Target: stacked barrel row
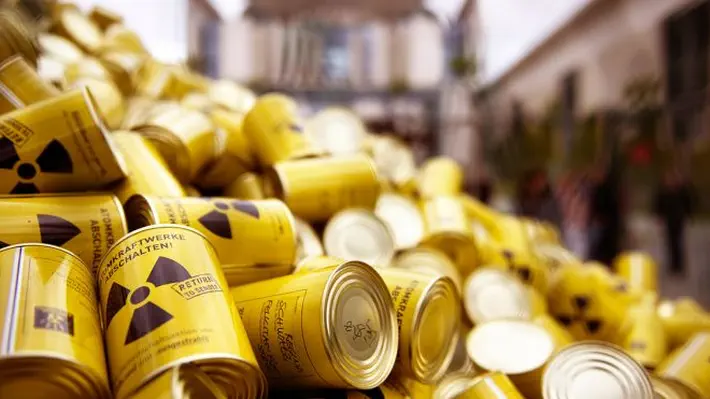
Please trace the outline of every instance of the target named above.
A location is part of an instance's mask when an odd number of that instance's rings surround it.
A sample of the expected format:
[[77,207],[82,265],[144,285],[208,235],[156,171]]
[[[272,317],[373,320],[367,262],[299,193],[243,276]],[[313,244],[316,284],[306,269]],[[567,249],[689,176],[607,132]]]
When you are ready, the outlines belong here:
[[0,279],[0,311],[3,317],[0,357],[0,397],[123,398],[379,397],[392,398],[627,398],[710,398],[710,314],[690,298],[670,300],[658,298],[656,264],[645,254],[629,252],[610,265],[583,263],[562,246],[557,229],[546,223],[496,212],[461,191],[463,173],[455,161],[440,156],[416,165],[410,149],[391,135],[367,132],[361,120],[346,108],[331,107],[310,116],[302,116],[297,102],[285,94],[258,95],[232,82],[211,80],[182,66],[160,63],[147,52],[139,37],[114,13],[98,7],[86,14],[72,4],[54,5],[46,31],[33,35],[10,10],[0,14]]

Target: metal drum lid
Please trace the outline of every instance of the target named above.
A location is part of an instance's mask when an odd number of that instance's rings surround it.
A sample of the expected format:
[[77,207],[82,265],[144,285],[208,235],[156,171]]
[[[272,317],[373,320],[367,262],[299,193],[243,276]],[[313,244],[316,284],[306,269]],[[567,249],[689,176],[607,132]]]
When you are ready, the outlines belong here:
[[364,209],[349,209],[340,212],[331,218],[326,227],[324,234],[324,247],[327,254],[348,260],[359,260],[371,265],[380,266],[389,265],[395,253],[394,240],[390,231],[386,224],[373,213]]
[[463,289],[464,307],[471,321],[477,324],[492,320],[505,319],[529,319],[532,315],[533,311],[529,293],[523,284],[510,274],[502,270],[485,267],[475,271],[465,281]]

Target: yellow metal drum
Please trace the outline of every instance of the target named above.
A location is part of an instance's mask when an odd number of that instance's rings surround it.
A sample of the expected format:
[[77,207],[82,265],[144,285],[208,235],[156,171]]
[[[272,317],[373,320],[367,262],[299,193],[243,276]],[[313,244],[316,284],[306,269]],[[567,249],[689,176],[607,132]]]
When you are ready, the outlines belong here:
[[228,80],[218,80],[211,84],[207,91],[207,95],[212,102],[225,109],[239,114],[244,115],[253,107],[256,102],[256,97],[254,93],[248,89],[233,82]]
[[475,378],[470,382],[468,388],[456,397],[460,399],[525,399],[507,376],[499,372],[490,372]]
[[102,332],[97,308],[95,282],[90,270],[79,258],[64,249],[44,244],[23,244],[0,249],[0,320],[3,320],[0,358],[0,397],[40,399],[49,398],[67,399],[72,398],[111,398],[103,350]]
[[651,382],[644,368],[623,352],[620,348],[597,341],[587,341],[571,345],[556,354],[547,366],[543,379],[542,390],[544,399],[594,399],[607,398],[630,399],[654,399],[655,397]]
[[194,229],[176,225],[157,225],[134,231],[117,242],[102,260],[99,270],[98,280],[109,363],[115,393],[119,398],[133,393],[157,374],[179,364],[190,363],[198,367],[210,377],[229,398],[256,398],[265,396],[266,386],[231,298],[215,252],[205,237]]
[[44,192],[77,191],[102,187],[124,177],[125,173],[121,158],[114,152],[110,140],[106,135],[106,128],[89,91],[84,89],[64,93],[56,97],[4,115],[0,119],[0,193],[25,194]]
[[689,388],[685,386],[681,383],[676,381],[662,378],[657,376],[652,375],[650,376],[656,398],[657,399],[702,399],[700,395],[694,392]]
[[422,212],[425,228],[425,238],[420,242],[420,246],[434,248],[446,254],[457,266],[463,278],[471,273],[478,265],[478,257],[472,233],[463,207],[456,197],[448,197],[441,196],[428,199],[422,205]]
[[664,378],[677,381],[689,388],[702,397],[710,397],[710,333],[698,333],[681,347],[677,349],[657,367],[656,374]]
[[391,268],[377,269],[389,288],[394,304],[399,330],[399,342],[398,361],[396,369],[400,374],[426,384],[431,384],[437,381],[445,374],[453,357],[458,339],[461,309],[460,300],[453,282],[447,277],[430,275]]
[[17,56],[8,59],[0,65],[0,113],[4,113],[30,105],[53,97],[59,94],[59,91],[52,85],[44,81],[30,65],[21,56]]
[[547,331],[553,340],[556,352],[562,349],[573,342],[574,340],[570,333],[558,322],[553,317],[548,314],[541,314],[536,316],[532,319],[533,323],[542,327]]
[[490,267],[481,267],[468,276],[463,285],[463,294],[464,308],[470,321],[476,324],[484,323],[490,321],[505,319],[522,319],[527,320],[532,318],[535,312],[533,300],[528,289],[511,274],[499,269]]
[[216,154],[215,129],[211,121],[199,111],[189,110],[179,106],[172,106],[159,113],[152,116],[144,125],[138,126],[134,130],[146,136],[156,147],[177,178],[182,182],[187,183],[191,182],[196,178],[203,167],[213,160]]
[[71,82],[67,87],[71,89],[75,88],[79,89],[85,87],[89,89],[92,94],[100,112],[105,118],[106,123],[109,128],[114,129],[118,128],[121,124],[126,111],[124,102],[120,92],[116,86],[112,81],[99,79],[91,77],[79,77]]
[[205,235],[214,246],[225,270],[235,267],[258,265],[293,265],[296,254],[296,235],[293,217],[290,211],[281,201],[272,200],[245,201],[226,198],[163,198],[138,195],[132,198],[126,206],[127,219],[131,230],[148,225],[166,223],[183,225],[193,227]]
[[384,221],[391,230],[395,243],[396,248],[399,250],[416,247],[422,239],[424,235],[424,222],[419,208],[415,202],[405,196],[393,193],[382,193],[378,199],[375,210],[376,215]]
[[103,38],[103,34],[96,24],[85,16],[81,10],[75,7],[62,7],[55,17],[54,29],[56,33],[67,38],[89,53],[96,53],[101,45]]
[[123,24],[113,24],[105,30],[101,44],[99,49],[103,52],[112,51],[124,51],[136,53],[146,53],[146,50],[141,40],[135,32],[131,30]]
[[3,38],[0,41],[0,62],[19,54],[24,58],[33,66],[37,66],[38,50],[35,41],[33,32],[28,28],[29,22],[23,17],[21,13],[14,10],[10,7],[4,7],[0,12],[0,34]]
[[223,188],[248,171],[256,167],[250,147],[242,130],[242,115],[221,109],[215,109],[211,114],[212,121],[218,129],[217,134],[219,144],[217,150],[218,157],[207,167],[196,183],[203,188]]
[[393,258],[395,251],[394,239],[387,225],[372,212],[364,209],[350,208],[337,213],[328,221],[323,234],[323,244],[325,251],[328,255],[344,259],[351,259],[360,260],[368,264],[378,266],[388,266]]
[[694,301],[688,298],[681,298],[675,301],[664,300],[660,302],[657,308],[657,313],[660,318],[664,328],[665,333],[669,341],[669,350],[683,344],[695,334],[699,332],[710,332],[710,313],[706,312]]
[[384,382],[395,363],[397,351],[397,321],[387,286],[375,270],[361,262],[351,261],[338,266],[310,272],[304,272],[234,288],[231,292],[259,361],[273,388],[343,388],[372,389]]
[[657,292],[658,282],[658,266],[651,256],[645,253],[637,252],[629,252],[619,255],[614,261],[614,269],[617,274],[626,280],[632,290],[636,290],[642,292]]
[[298,155],[308,150],[310,145],[303,133],[303,122],[298,113],[298,104],[292,99],[284,95],[272,93],[259,97],[254,105],[246,115],[243,124],[244,133],[253,147],[256,157],[260,164],[270,166]]
[[265,196],[263,184],[263,180],[260,175],[254,174],[256,173],[247,172],[238,177],[226,186],[223,191],[223,196],[233,198],[253,200],[264,199]]
[[71,251],[90,267],[91,271],[95,274],[101,259],[111,246],[128,232],[122,205],[115,196],[103,194],[60,194],[58,195],[0,196],[0,224],[4,227],[0,235],[0,248],[10,244],[33,242],[60,246]]
[[100,30],[105,31],[109,27],[114,24],[123,24],[123,17],[119,15],[112,11],[100,6],[95,5],[90,12],[89,15],[90,20],[93,21]]
[[325,221],[340,210],[352,207],[374,209],[378,197],[380,193],[380,186],[375,166],[369,157],[362,155],[350,156],[307,159],[284,162],[277,164],[265,174],[267,185],[271,186],[276,196],[284,201],[296,216],[310,222]]
[[112,138],[126,162],[128,172],[128,176],[114,187],[113,191],[124,205],[133,195],[140,194],[162,197],[182,197],[186,195],[181,185],[170,171],[160,155],[154,147],[146,138],[135,132],[120,131],[112,134]]
[[413,248],[400,253],[393,262],[392,266],[396,268],[405,269],[421,273],[430,274],[449,277],[456,287],[458,293],[461,294],[462,290],[462,281],[461,276],[455,264],[443,253],[434,249],[428,248]]
[[463,182],[463,172],[460,165],[453,159],[445,157],[435,157],[429,159],[422,165],[417,179],[418,183],[418,191],[420,196],[425,199],[437,196],[455,196],[461,193]]
[[654,369],[666,357],[668,350],[667,338],[660,318],[656,312],[656,294],[649,293],[643,298],[641,302],[630,308],[627,314],[625,322],[622,326],[621,333],[621,345],[631,357],[644,366],[649,369]]

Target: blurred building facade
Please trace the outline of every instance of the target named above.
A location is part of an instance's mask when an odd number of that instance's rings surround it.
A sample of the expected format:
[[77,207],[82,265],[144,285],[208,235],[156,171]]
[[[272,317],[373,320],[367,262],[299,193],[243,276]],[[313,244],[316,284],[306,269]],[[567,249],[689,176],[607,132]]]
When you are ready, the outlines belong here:
[[[643,132],[644,128],[628,129],[611,130],[603,124],[599,130],[604,143],[615,142],[617,147],[606,147],[607,154],[623,146],[629,129],[636,136],[652,133],[659,148],[666,146],[674,153],[672,161],[695,177],[692,171],[699,166],[690,164],[696,141],[703,139],[707,142],[710,113],[706,111],[710,52],[710,6],[707,0],[591,0],[568,21],[482,91],[479,104],[485,116],[486,133],[498,140],[521,140],[521,133],[532,120],[543,118],[556,108],[553,133],[568,156],[573,136],[580,134],[581,121],[589,115],[614,114],[626,122],[629,118],[629,93],[631,87],[641,81],[659,83],[651,101],[662,117],[652,132]],[[692,295],[710,305],[710,296],[701,283],[710,279],[710,257],[706,249],[710,242],[710,222],[697,218],[691,223],[684,243],[688,261],[686,275],[673,277],[662,270],[662,288],[665,295]],[[637,208],[629,207],[626,215],[627,245],[649,251],[663,264],[666,259],[663,229],[652,214],[636,212]],[[623,191],[630,196],[642,194],[644,202],[653,203],[656,187],[652,184],[644,191],[628,187]],[[698,200],[707,201],[708,195],[699,195]],[[623,173],[627,173],[632,167],[626,166]]]

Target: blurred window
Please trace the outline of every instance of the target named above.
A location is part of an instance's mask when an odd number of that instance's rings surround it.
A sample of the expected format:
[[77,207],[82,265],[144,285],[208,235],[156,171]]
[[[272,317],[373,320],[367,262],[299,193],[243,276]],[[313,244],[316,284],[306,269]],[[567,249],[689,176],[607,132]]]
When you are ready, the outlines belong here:
[[323,29],[324,46],[323,63],[323,68],[326,78],[332,81],[343,81],[347,79],[349,74],[349,70],[348,66],[349,62],[348,35],[348,29],[336,26],[330,26]]
[[219,73],[218,67],[219,59],[219,32],[220,24],[215,21],[211,21],[200,27],[200,46],[202,54],[202,72],[208,76],[213,78],[217,78]]
[[684,10],[668,18],[666,22],[664,39],[666,51],[666,68],[667,98],[670,109],[674,137],[680,140],[685,140],[701,132],[702,128],[699,122],[703,108],[708,84],[708,57],[710,53],[708,24],[710,20],[710,4],[706,1],[692,8]]

